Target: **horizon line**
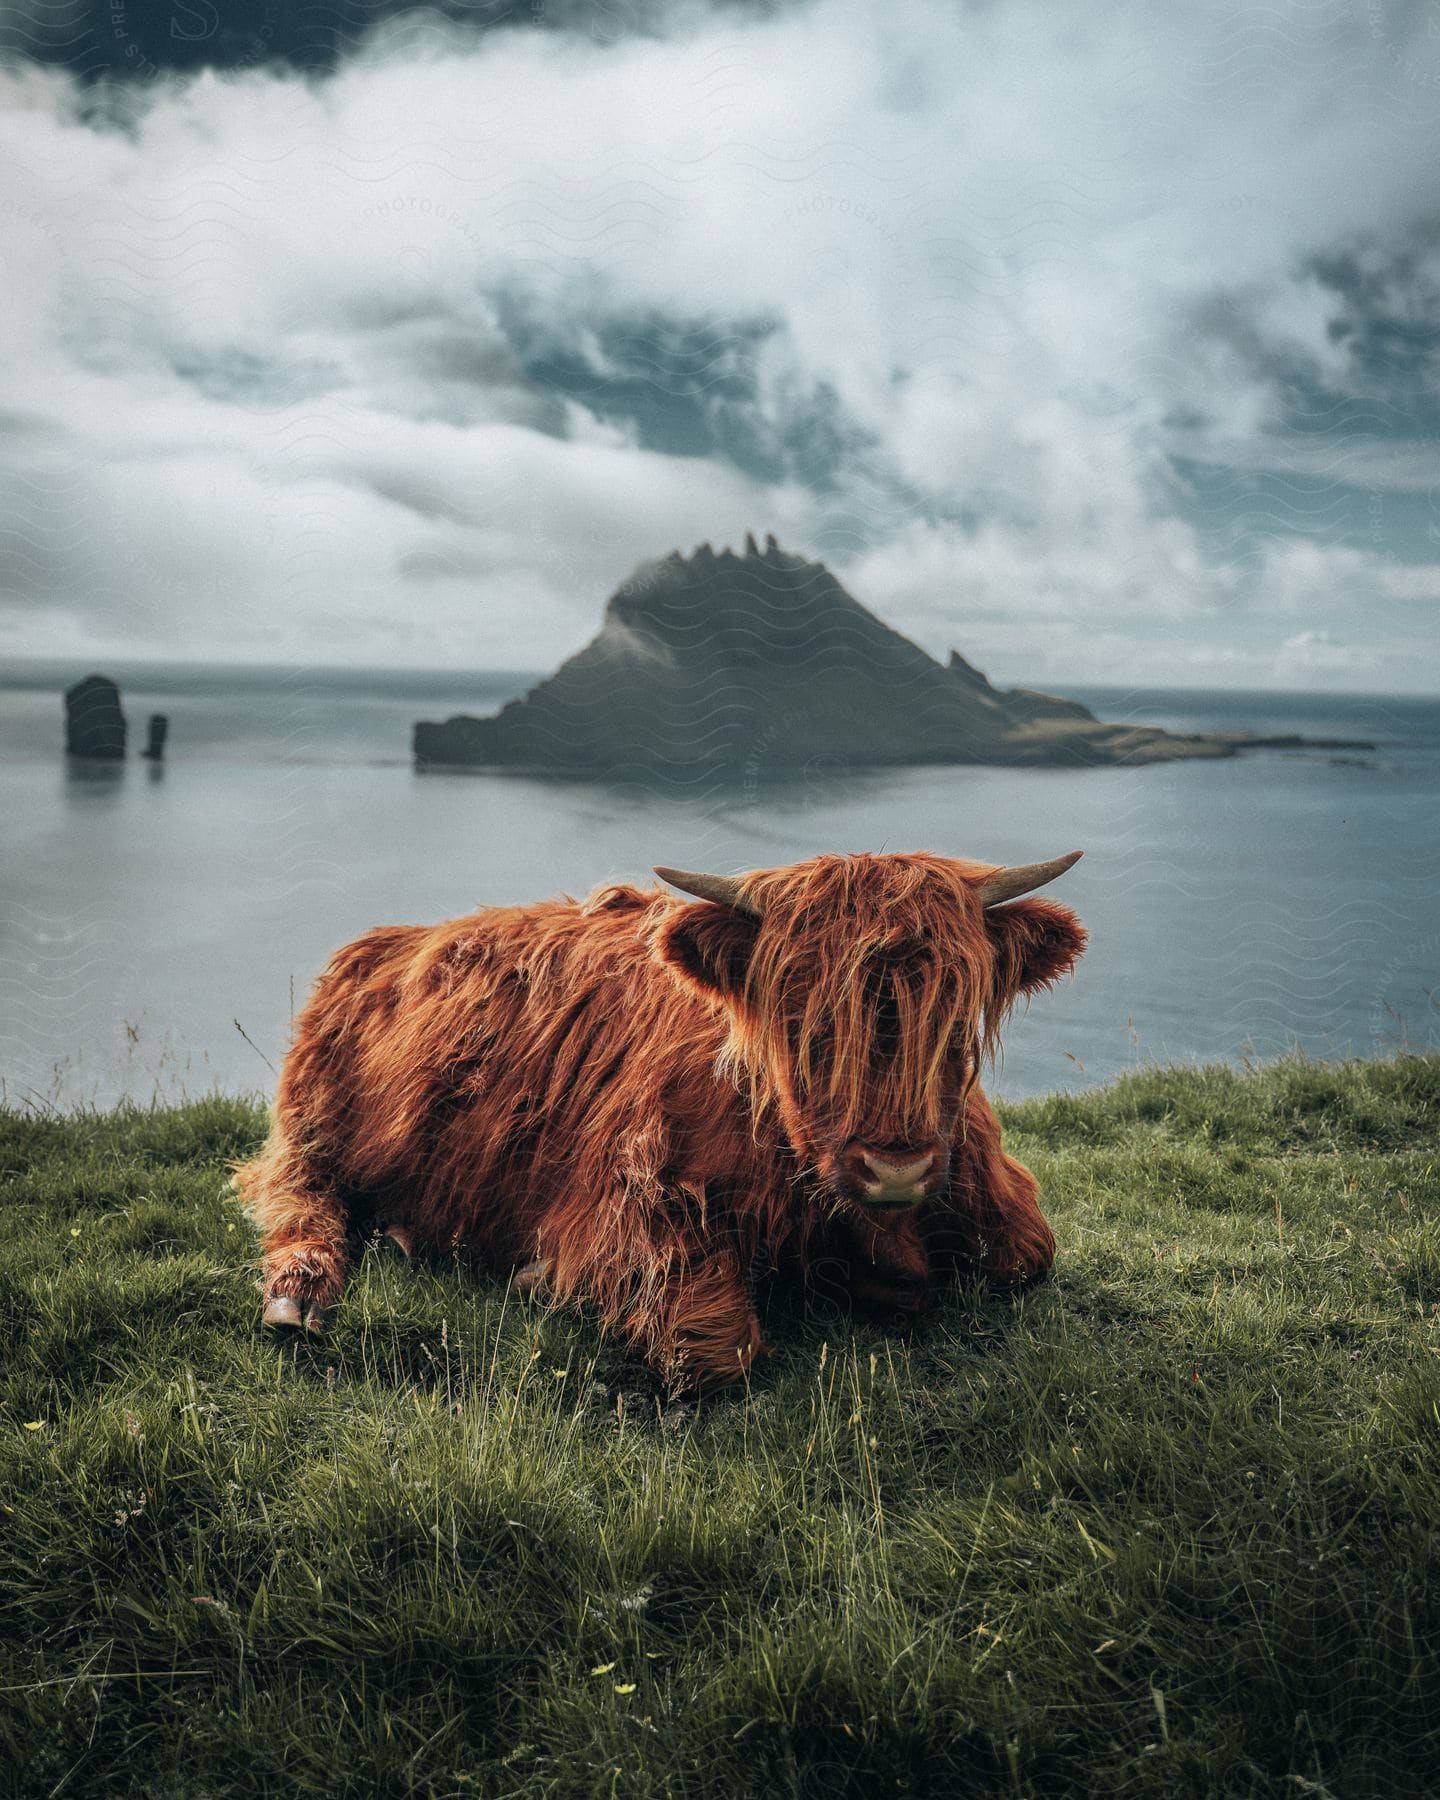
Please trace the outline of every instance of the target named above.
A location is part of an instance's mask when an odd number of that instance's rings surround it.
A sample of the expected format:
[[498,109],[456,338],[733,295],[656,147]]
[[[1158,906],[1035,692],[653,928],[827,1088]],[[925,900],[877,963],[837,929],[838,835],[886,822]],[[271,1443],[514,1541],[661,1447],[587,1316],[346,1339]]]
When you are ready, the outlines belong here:
[[[389,684],[404,679],[433,680],[448,690],[469,681],[544,681],[557,666],[519,668],[499,665],[458,667],[432,664],[352,663],[319,660],[286,662],[159,657],[129,654],[88,656],[47,653],[11,654],[0,660],[0,689],[30,692],[112,669],[129,670],[132,675],[239,674],[266,676],[381,678]],[[1200,693],[1266,696],[1316,696],[1334,699],[1378,700],[1395,699],[1440,701],[1440,689],[1363,688],[1212,682],[1183,683],[1161,679],[1123,682],[1080,679],[1058,688],[1038,687],[1023,681],[1014,685],[1040,692],[1066,693],[1076,690],[1111,693]],[[16,673],[28,673],[33,679],[23,681],[11,679]]]

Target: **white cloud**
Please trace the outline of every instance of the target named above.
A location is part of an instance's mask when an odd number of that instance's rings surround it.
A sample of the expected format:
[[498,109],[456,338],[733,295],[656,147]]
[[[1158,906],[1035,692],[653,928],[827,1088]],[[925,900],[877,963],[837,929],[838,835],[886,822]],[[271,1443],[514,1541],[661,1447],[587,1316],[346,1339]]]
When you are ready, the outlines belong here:
[[1281,685],[1313,681],[1316,676],[1332,676],[1338,673],[1358,678],[1374,666],[1375,657],[1335,640],[1327,630],[1306,630],[1283,641],[1276,658],[1274,672],[1277,683]]
[[[954,643],[1006,679],[1160,678],[1182,661],[1266,681],[1341,670],[1324,657],[1364,620],[1385,678],[1434,687],[1440,663],[1416,616],[1436,595],[1435,570],[1276,532],[1244,569],[1212,548],[1185,510],[1166,452],[1274,470],[1332,457],[1334,478],[1413,492],[1426,476],[1424,448],[1395,446],[1355,419],[1317,445],[1285,430],[1271,365],[1286,357],[1337,384],[1355,375],[1313,258],[1343,246],[1410,242],[1432,203],[1433,116],[1420,75],[1440,50],[1389,10],[1300,9],[1279,35],[1220,7],[1058,22],[1037,0],[966,10],[920,0],[877,11],[820,0],[762,20],[690,9],[669,34],[600,45],[567,33],[382,30],[330,79],[207,75],[142,95],[120,125],[87,124],[67,77],[34,71],[4,76],[0,220],[7,237],[0,406],[30,422],[0,443],[0,470],[17,524],[0,548],[5,647],[429,662],[544,663],[589,635],[602,597],[635,562],[679,545],[772,529],[801,549],[832,542],[857,594],[939,651]],[[605,375],[604,321],[649,316],[778,322],[753,355],[757,414],[777,437],[820,383],[872,447],[842,465],[834,492],[765,484],[718,457],[670,457],[526,375],[502,326],[502,297]]]

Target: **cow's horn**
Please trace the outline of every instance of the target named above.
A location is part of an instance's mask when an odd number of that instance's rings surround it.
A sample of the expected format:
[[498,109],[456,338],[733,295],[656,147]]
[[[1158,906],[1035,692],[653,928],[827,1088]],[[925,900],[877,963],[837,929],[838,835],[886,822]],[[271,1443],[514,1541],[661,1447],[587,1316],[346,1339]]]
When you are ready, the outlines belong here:
[[982,905],[988,908],[1031,892],[1053,881],[1076,863],[1084,853],[1076,851],[1049,861],[1003,869],[999,871],[980,885],[978,892]]
[[697,897],[720,903],[755,917],[759,916],[758,909],[743,895],[741,880],[736,877],[729,877],[657,866],[653,872],[670,885]]

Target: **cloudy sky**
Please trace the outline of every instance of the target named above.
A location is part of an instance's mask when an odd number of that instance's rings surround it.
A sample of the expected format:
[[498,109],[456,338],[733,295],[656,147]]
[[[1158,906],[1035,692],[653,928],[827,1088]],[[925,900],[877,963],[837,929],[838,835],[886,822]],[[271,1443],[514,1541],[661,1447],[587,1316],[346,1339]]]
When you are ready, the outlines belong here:
[[568,3],[293,8],[274,0],[0,0],[0,654],[542,668],[592,635],[604,597],[641,559],[758,532],[828,561],[862,600],[940,655],[955,645],[997,679],[1440,691],[1440,0],[1067,8],[1021,0],[815,0],[799,5]]

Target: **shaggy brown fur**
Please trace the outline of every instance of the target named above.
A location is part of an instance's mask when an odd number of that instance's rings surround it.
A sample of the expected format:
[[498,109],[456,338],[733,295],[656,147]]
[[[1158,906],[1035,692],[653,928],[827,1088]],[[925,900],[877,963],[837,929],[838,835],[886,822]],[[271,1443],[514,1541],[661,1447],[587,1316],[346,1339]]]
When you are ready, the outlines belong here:
[[[1032,898],[984,911],[975,892],[991,868],[920,854],[830,856],[745,877],[744,894],[761,915],[623,885],[528,907],[494,908],[434,927],[380,927],[339,952],[313,989],[284,1066],[270,1141],[237,1178],[262,1228],[267,1318],[317,1327],[342,1293],[352,1235],[384,1227],[415,1248],[469,1254],[568,1305],[584,1305],[677,1386],[709,1387],[742,1377],[765,1347],[752,1296],[760,1276],[843,1267],[853,1303],[903,1323],[925,1310],[937,1278],[963,1263],[1008,1286],[1044,1273],[1055,1253],[1030,1174],[1002,1152],[997,1119],[975,1079],[1012,1002],[1071,968],[1086,936],[1067,908]],[[932,1157],[928,1174],[897,1204],[874,1203],[867,1151],[901,1162],[917,1150]]]

